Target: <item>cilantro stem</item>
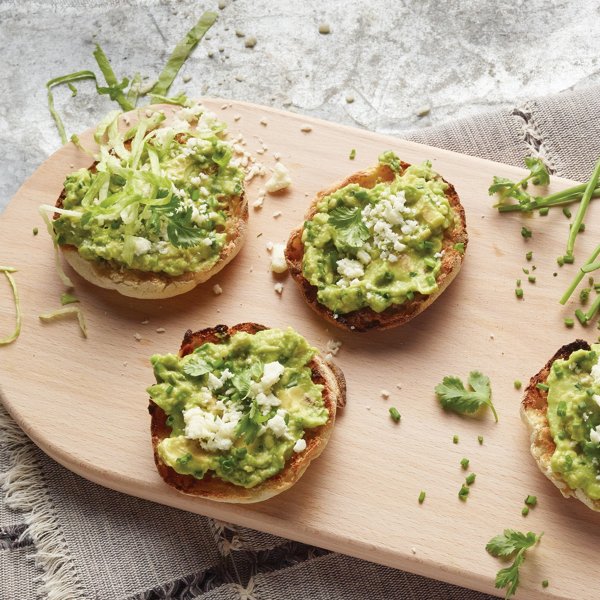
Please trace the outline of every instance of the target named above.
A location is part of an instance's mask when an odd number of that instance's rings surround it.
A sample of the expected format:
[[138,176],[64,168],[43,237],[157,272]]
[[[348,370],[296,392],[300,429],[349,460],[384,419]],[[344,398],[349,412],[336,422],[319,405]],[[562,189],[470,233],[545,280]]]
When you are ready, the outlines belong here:
[[593,318],[600,308],[600,296],[597,296],[594,302],[587,313],[585,314],[586,322],[590,321]]
[[[596,264],[595,261],[600,254],[600,245],[598,245],[593,252],[584,265],[581,267],[579,272],[563,295],[560,300],[560,304],[564,305],[571,296],[584,277],[586,273],[590,272],[595,269],[590,268]],[[597,267],[600,268],[600,263]]]
[[[556,206],[570,204],[579,201],[586,188],[586,184],[581,184],[544,197],[537,198],[534,202],[526,206],[519,204],[503,204],[497,206],[498,211],[502,213],[507,212],[525,212],[546,207]],[[600,186],[592,191],[591,199],[600,197]]]
[[584,192],[576,215],[569,234],[566,253],[567,256],[573,256],[573,252],[576,238],[590,202],[592,195],[594,192],[600,176],[600,158],[596,164],[591,178],[588,182]]
[[488,404],[489,405],[495,419],[496,424],[499,420],[498,415],[494,406],[491,400],[491,398]]

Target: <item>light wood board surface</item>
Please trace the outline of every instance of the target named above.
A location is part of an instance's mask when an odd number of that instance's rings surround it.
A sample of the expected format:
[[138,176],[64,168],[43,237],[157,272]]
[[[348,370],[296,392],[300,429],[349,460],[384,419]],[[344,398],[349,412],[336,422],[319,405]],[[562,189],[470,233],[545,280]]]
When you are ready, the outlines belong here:
[[[255,158],[272,167],[274,151],[291,171],[293,185],[283,194],[267,197],[261,211],[251,209],[248,240],[237,258],[221,273],[189,294],[163,301],[133,300],[88,284],[69,270],[88,322],[89,339],[83,339],[74,320],[42,324],[37,315],[60,306],[61,285],[53,265],[52,243],[37,212],[38,204],[55,202],[67,173],[92,161],[69,144],[56,153],[23,185],[0,218],[0,264],[14,265],[24,313],[23,330],[18,342],[0,349],[0,390],[8,410],[33,441],[58,462],[94,482],[133,495],[491,593],[495,574],[502,564],[483,550],[487,541],[507,527],[546,533],[522,569],[521,598],[596,598],[600,516],[574,500],[566,500],[538,470],[529,453],[528,435],[518,416],[522,393],[512,388],[515,378],[526,382],[561,345],[579,337],[596,340],[596,327],[566,329],[562,321],[575,307],[561,307],[557,301],[576,271],[575,264],[558,269],[554,258],[564,252],[569,223],[558,208],[545,217],[498,216],[486,191],[493,174],[520,179],[520,169],[250,104],[236,103],[223,110],[223,100],[206,101],[230,126],[231,133],[242,132],[251,151],[259,149],[263,140],[269,151]],[[344,342],[336,360],[348,380],[348,398],[325,452],[290,491],[259,505],[235,506],[189,498],[166,486],[155,471],[150,444],[147,387],[154,382],[149,355],[177,351],[185,330],[252,320],[276,328],[290,325],[323,350],[330,338]],[[462,271],[452,285],[425,313],[403,327],[382,333],[354,334],[330,327],[307,307],[290,277],[272,276],[266,242],[283,242],[300,221],[314,193],[351,173],[375,164],[379,153],[389,148],[411,163],[431,158],[437,171],[455,185],[466,209],[470,242]],[[489,376],[501,422],[495,424],[490,414],[475,420],[442,412],[435,398],[433,388],[447,374],[465,377],[476,368]],[[598,207],[592,205],[586,231],[577,240],[576,258],[583,262],[599,235]],[[0,286],[0,332],[12,329],[14,316],[6,282]],[[458,462],[466,456],[478,478],[466,503],[456,497],[466,474]],[[538,495],[538,506],[524,519],[520,513],[527,494]],[[264,181],[257,177],[246,191],[251,204]],[[530,285],[520,269],[536,265],[537,282]],[[398,407],[403,420],[397,425],[387,415],[389,406]],[[523,279],[524,301],[514,298],[515,279]],[[525,242],[519,233],[523,223],[533,230],[533,238]],[[285,284],[282,297],[272,289],[277,280]],[[554,179],[551,190],[563,188],[569,182]],[[428,494],[423,506],[416,502],[421,489]],[[222,285],[223,295],[213,295],[213,283]],[[531,249],[535,259],[528,265],[524,254]],[[91,131],[82,135],[83,144],[91,144]],[[388,401],[380,396],[383,388],[391,391]],[[542,591],[541,580],[550,579],[550,587]],[[351,148],[356,148],[356,160],[348,160]],[[307,122],[313,131],[300,131]]]

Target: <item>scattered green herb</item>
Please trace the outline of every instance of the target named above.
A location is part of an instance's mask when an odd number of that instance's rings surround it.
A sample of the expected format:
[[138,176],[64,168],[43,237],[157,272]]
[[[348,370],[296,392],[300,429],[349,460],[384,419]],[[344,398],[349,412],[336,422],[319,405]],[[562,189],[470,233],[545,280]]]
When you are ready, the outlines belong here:
[[34,227],[32,231],[33,235],[36,236],[38,235],[39,231],[37,227]]
[[419,495],[418,500],[419,504],[422,504],[424,501],[426,497],[426,493],[425,491],[421,491]]
[[452,440],[454,444],[458,444],[459,442],[459,437],[458,435],[454,435]]
[[524,508],[523,506],[521,513],[524,517],[528,515],[530,510],[529,507],[525,506]]
[[565,322],[566,327],[571,328],[574,326],[574,319],[568,317],[564,319],[564,324]]
[[532,231],[525,226],[522,226],[521,230],[521,234],[524,239],[531,238],[532,236]]
[[451,410],[460,414],[471,414],[476,412],[484,406],[489,406],[497,423],[498,421],[498,416],[491,399],[491,390],[490,381],[488,377],[477,371],[473,371],[469,373],[468,384],[470,389],[466,389],[463,383],[458,377],[452,376],[444,377],[442,383],[436,386],[435,392],[443,408],[447,410]]
[[60,300],[62,305],[66,305],[80,302],[78,298],[71,294],[67,293],[63,293],[61,296]]
[[529,495],[525,498],[524,503],[528,506],[532,507],[536,506],[537,502],[537,497],[532,495]]
[[522,382],[519,380],[515,380],[513,384],[515,389],[517,390],[521,389],[522,385]]
[[459,243],[454,244],[453,248],[458,252],[461,254],[464,254],[465,250],[465,244],[461,242]]
[[515,292],[516,297],[520,299],[524,297],[524,293],[522,288],[517,288],[516,287]]
[[460,489],[458,493],[458,496],[461,501],[466,501],[468,494],[469,496],[470,490],[468,486],[463,484]]
[[462,469],[466,470],[467,468],[468,470],[469,463],[469,459],[465,458],[462,458],[460,462]]
[[543,580],[541,583],[541,584],[543,588],[547,588],[549,585],[549,581],[547,580]]
[[389,409],[389,413],[391,417],[396,423],[400,421],[401,419],[401,415],[398,410],[394,407],[390,407]]
[[567,217],[569,219],[571,218],[572,214],[569,208],[567,207],[563,207],[562,211],[566,218]]
[[356,149],[352,149],[350,152],[349,157],[350,160],[354,160],[356,156]]
[[484,441],[484,437],[481,435],[479,435],[478,438],[478,442],[481,446],[482,445]]
[[530,251],[525,254],[527,262],[528,261],[531,261],[533,256],[533,255],[532,251]]
[[535,387],[541,391],[546,391],[546,393],[549,389],[549,386],[545,384],[541,383],[537,383]]
[[519,585],[519,570],[525,559],[525,554],[527,550],[535,546],[544,534],[537,535],[532,532],[524,533],[509,529],[505,529],[503,534],[496,536],[490,540],[486,546],[486,551],[492,556],[503,559],[513,559],[513,563],[509,567],[499,570],[496,576],[495,585],[498,589],[506,588],[506,600],[514,595]]
[[369,232],[363,220],[360,208],[352,208],[344,206],[340,206],[329,212],[329,223],[337,229],[343,242],[349,246],[355,248],[359,248],[369,237]]
[[475,473],[471,473],[466,477],[465,482],[468,486],[470,486],[474,483],[476,478],[476,474]]

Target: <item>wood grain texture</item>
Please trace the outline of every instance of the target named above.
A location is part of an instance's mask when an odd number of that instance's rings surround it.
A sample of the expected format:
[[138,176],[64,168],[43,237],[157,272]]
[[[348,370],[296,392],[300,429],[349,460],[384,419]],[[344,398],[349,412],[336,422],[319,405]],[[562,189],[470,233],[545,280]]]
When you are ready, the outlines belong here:
[[[573,265],[558,269],[554,259],[564,251],[569,223],[558,209],[546,217],[498,216],[486,191],[493,174],[518,178],[520,169],[241,102],[222,110],[223,100],[206,101],[229,123],[232,133],[242,131],[252,152],[264,141],[270,150],[259,160],[272,166],[274,151],[290,169],[294,184],[282,194],[267,197],[262,211],[251,210],[247,242],[237,258],[213,280],[180,297],[159,301],[134,300],[88,284],[70,271],[88,321],[89,339],[82,339],[75,321],[40,324],[38,314],[58,307],[62,286],[54,271],[52,245],[37,212],[38,204],[55,202],[67,172],[91,162],[72,145],[65,146],[44,163],[20,189],[0,218],[0,264],[14,265],[24,313],[23,332],[16,344],[0,349],[0,391],[8,410],[37,445],[66,467],[99,484],[141,497],[494,594],[493,578],[501,563],[485,554],[485,542],[507,527],[546,533],[522,569],[521,598],[592,598],[597,596],[597,552],[600,542],[600,516],[576,501],[565,500],[537,468],[529,454],[527,433],[519,418],[520,393],[513,389],[513,379],[528,380],[560,346],[577,337],[596,338],[594,327],[585,332],[565,329],[563,319],[574,307],[560,307],[558,300],[577,268]],[[153,383],[149,355],[177,351],[185,330],[243,321],[261,322],[275,328],[290,325],[323,350],[330,337],[344,341],[337,360],[348,381],[348,399],[325,451],[293,489],[260,505],[230,506],[187,497],[163,484],[153,465],[145,387]],[[402,328],[359,335],[332,329],[306,306],[290,277],[271,275],[266,241],[283,242],[300,222],[313,194],[352,172],[374,164],[380,151],[392,148],[408,163],[431,159],[436,169],[456,187],[466,209],[470,243],[462,271],[447,291],[427,311]],[[489,414],[478,420],[443,413],[434,397],[433,388],[447,373],[465,377],[474,368],[490,376],[500,421],[497,425]],[[577,260],[587,256],[599,234],[598,207],[592,205],[585,233],[577,240]],[[458,461],[467,456],[478,477],[465,504],[456,497],[465,475]],[[7,286],[0,287],[0,332],[11,329],[14,317]],[[526,494],[538,495],[538,505],[525,520],[520,513]],[[520,268],[536,264],[537,284],[528,284]],[[525,301],[515,300],[515,279],[523,279]],[[403,420],[396,425],[387,414],[391,404],[399,409]],[[262,182],[256,178],[247,189],[251,205]],[[519,232],[523,223],[535,231],[532,239],[524,242]],[[276,280],[285,283],[282,297],[272,290]],[[416,501],[421,489],[428,493],[423,506]],[[224,294],[214,296],[212,284],[220,283]],[[551,189],[560,189],[569,182],[555,179]],[[535,254],[531,265],[524,260],[528,249]],[[547,577],[551,587],[542,591],[540,582]],[[388,400],[381,399],[382,388],[392,392]],[[356,161],[348,160],[350,149],[356,148]],[[314,128],[308,133],[300,131],[305,122]],[[454,433],[461,437],[458,445],[451,443]],[[89,130],[81,138],[91,144]]]

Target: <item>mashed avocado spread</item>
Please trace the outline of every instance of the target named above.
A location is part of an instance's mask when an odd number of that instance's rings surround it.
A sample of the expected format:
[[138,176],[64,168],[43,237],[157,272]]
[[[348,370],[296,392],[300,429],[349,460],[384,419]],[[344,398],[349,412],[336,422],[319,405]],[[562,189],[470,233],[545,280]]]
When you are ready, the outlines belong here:
[[173,355],[155,355],[151,358],[157,383],[148,389],[151,398],[167,415],[167,424],[173,429],[170,436],[159,443],[158,452],[163,461],[177,472],[201,479],[209,472],[228,482],[248,488],[254,487],[282,470],[286,462],[294,453],[305,451],[304,430],[324,425],[330,418],[322,397],[322,386],[313,383],[309,364],[316,352],[303,337],[289,328],[285,330],[270,329],[251,334],[238,332],[222,344],[205,343],[183,359]]
[[64,186],[63,210],[56,209],[60,217],[53,222],[57,242],[62,245],[75,245],[82,257],[88,260],[105,260],[116,266],[177,276],[186,272],[208,270],[217,262],[226,240],[225,226],[229,201],[242,193],[244,173],[232,161],[233,148],[224,138],[226,126],[200,105],[194,104],[179,110],[170,126],[158,127],[165,118],[164,113],[154,112],[123,133],[118,132],[119,112],[111,113],[100,126],[95,137],[100,146],[94,171],[81,169],[67,176]]
[[379,162],[390,166],[397,174],[393,181],[383,181],[368,189],[355,183],[348,185],[321,199],[313,217],[305,222],[302,239],[304,245],[303,276],[318,289],[318,301],[336,313],[342,314],[368,307],[379,313],[393,305],[398,305],[412,299],[415,293],[430,295],[438,289],[436,281],[441,265],[444,232],[454,226],[456,216],[445,195],[448,186],[433,170],[429,162],[402,169],[398,158],[391,151],[381,155]]
[[600,354],[600,344],[595,344],[590,351],[581,349],[572,353],[567,360],[559,359],[554,362],[547,380],[548,389],[548,405],[547,416],[556,448],[551,460],[551,469],[565,480],[571,489],[582,489],[588,497],[595,500],[600,499],[600,365],[598,361]]

